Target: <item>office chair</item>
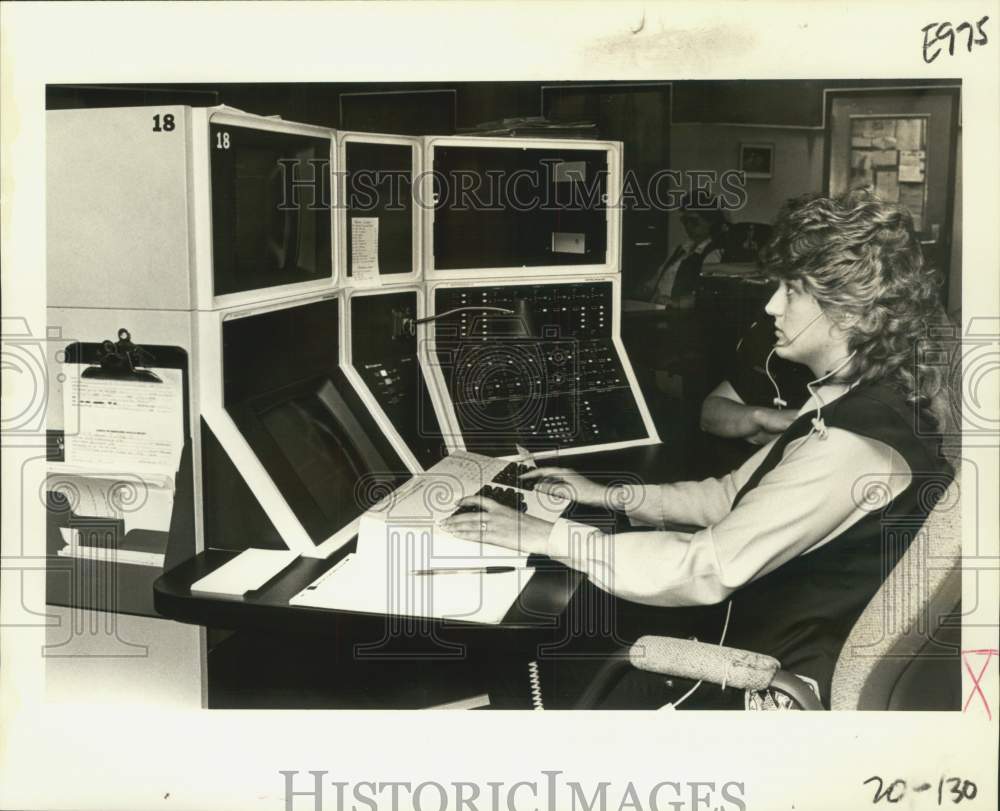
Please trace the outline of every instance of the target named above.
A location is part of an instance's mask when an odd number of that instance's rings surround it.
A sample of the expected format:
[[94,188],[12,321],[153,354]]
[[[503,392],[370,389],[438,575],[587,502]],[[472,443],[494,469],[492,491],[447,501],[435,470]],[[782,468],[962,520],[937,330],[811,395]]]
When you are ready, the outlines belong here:
[[[961,568],[960,479],[956,463],[956,476],[926,519],[917,536],[857,620],[842,649],[836,665],[831,688],[831,710],[937,709],[958,708],[960,681],[957,654],[960,625]],[[605,663],[574,706],[581,709],[598,707],[631,668],[660,674],[752,690],[773,689],[785,694],[802,710],[824,709],[811,688],[799,677],[782,670],[777,659],[766,655],[715,644],[668,637],[644,636]],[[929,680],[934,688],[948,690],[943,699],[928,692]],[[935,672],[943,664],[948,670]]]
[[722,245],[722,256],[724,262],[751,262],[755,261],[760,250],[770,239],[774,227],[768,223],[750,222],[731,223],[727,228]]

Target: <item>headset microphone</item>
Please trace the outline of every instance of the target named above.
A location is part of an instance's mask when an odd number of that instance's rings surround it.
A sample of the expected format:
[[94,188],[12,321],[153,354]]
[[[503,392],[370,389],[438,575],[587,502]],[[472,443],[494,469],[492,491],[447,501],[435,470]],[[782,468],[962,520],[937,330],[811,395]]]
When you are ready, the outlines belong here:
[[786,347],[792,344],[796,340],[818,320],[824,314],[822,310],[803,327],[790,339],[783,344],[777,345],[776,346]]
[[796,340],[818,320],[823,314],[822,309],[816,316],[796,333],[793,337],[782,344],[775,344],[768,355],[765,362],[765,372],[775,390],[776,394],[772,401],[773,405],[779,409],[787,407],[788,403],[781,396],[780,390],[777,383],[770,372],[769,366],[771,359],[779,346],[784,347],[790,346]]

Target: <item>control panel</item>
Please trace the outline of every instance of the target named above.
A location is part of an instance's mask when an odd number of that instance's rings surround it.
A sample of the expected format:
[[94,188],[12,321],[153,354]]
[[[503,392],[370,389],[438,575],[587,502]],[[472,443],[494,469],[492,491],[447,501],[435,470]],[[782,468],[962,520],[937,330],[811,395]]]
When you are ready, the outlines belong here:
[[417,336],[410,330],[402,328],[403,323],[417,318],[417,293],[409,290],[381,294],[355,295],[350,298],[350,332],[352,365],[413,455],[425,470],[446,455],[441,429],[434,411],[417,357]]
[[438,288],[434,291],[436,360],[441,369],[466,449],[490,455],[515,454],[515,444],[535,452],[638,441],[648,438],[638,399],[630,383],[614,337],[614,304],[612,283],[601,281]]

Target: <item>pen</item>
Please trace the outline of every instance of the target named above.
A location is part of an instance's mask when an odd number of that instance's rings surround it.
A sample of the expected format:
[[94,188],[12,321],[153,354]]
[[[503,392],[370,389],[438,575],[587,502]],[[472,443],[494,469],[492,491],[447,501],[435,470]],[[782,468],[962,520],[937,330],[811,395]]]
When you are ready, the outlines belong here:
[[420,576],[427,575],[466,573],[476,573],[489,574],[508,573],[516,571],[517,567],[511,566],[487,566],[485,567],[447,568],[414,570],[411,574]]

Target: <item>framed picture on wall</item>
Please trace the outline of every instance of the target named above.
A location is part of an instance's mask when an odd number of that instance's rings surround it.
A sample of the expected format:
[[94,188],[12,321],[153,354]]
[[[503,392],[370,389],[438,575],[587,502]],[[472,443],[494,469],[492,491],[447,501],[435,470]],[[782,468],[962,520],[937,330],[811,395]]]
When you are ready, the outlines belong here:
[[772,178],[774,145],[770,143],[740,143],[739,169],[744,172],[747,178]]

